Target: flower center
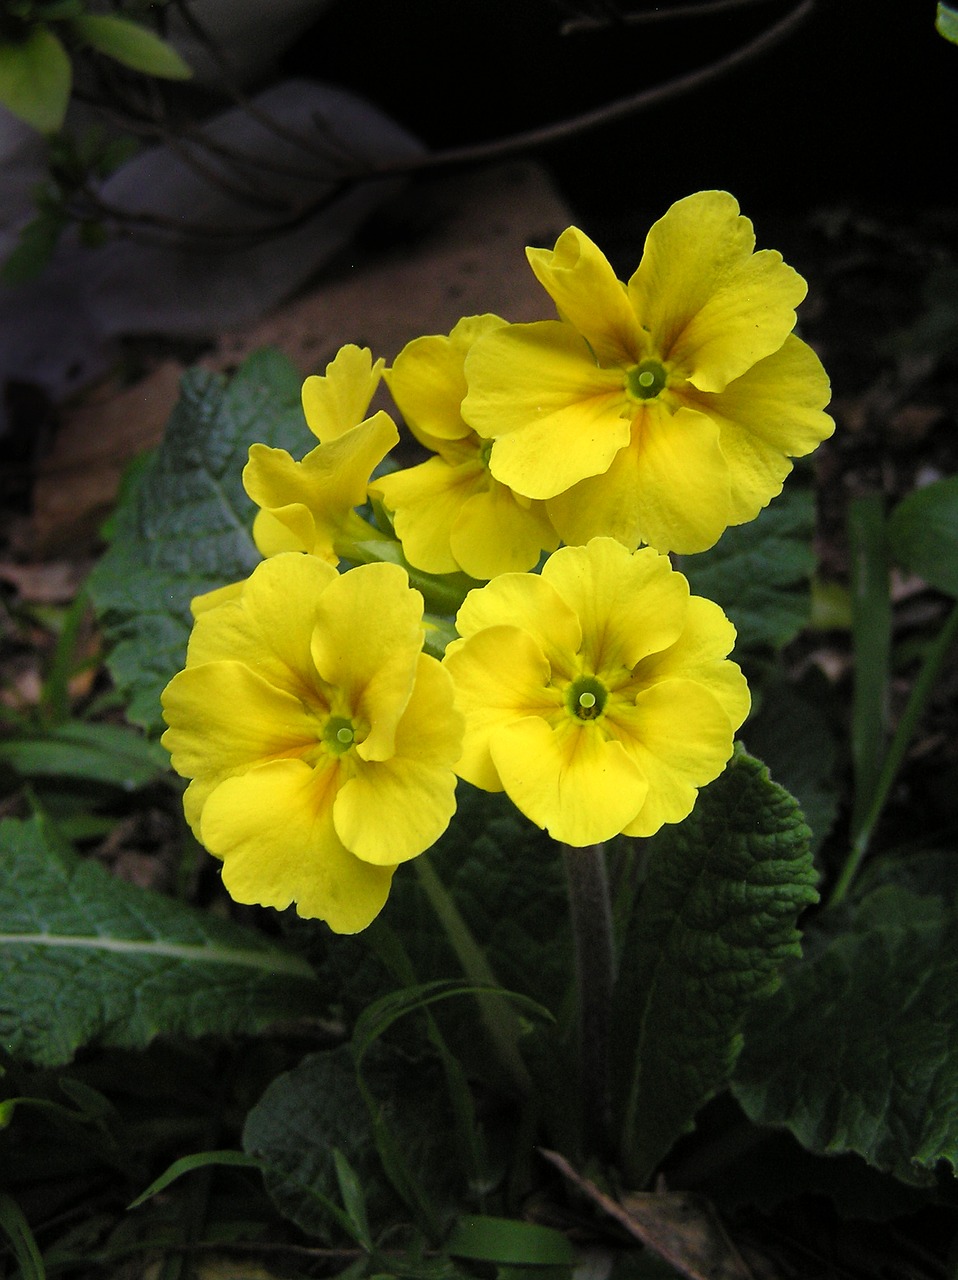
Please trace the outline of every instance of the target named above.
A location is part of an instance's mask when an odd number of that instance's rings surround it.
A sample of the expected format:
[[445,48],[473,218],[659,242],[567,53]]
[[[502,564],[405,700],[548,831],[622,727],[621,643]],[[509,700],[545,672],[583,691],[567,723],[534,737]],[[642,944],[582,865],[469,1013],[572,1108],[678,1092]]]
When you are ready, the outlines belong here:
[[343,717],[332,716],[327,721],[323,731],[322,738],[325,745],[330,752],[335,755],[341,755],[351,747],[355,740],[356,735],[352,722]]
[[595,720],[603,714],[608,697],[608,691],[601,681],[594,676],[583,675],[573,681],[568,687],[566,694],[566,706],[570,714],[581,720]]
[[626,386],[628,394],[634,399],[646,401],[655,398],[668,385],[668,374],[664,366],[657,360],[647,360],[628,370],[626,377]]
[[480,442],[478,454],[481,463],[488,471],[492,449],[495,442],[491,439],[480,438]]

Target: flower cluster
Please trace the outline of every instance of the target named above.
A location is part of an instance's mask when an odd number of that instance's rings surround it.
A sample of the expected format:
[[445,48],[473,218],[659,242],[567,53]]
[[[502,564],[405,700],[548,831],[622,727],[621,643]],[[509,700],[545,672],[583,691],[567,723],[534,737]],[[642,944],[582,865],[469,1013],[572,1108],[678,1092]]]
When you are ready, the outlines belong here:
[[[806,285],[776,252],[754,250],[752,227],[726,192],[703,192],[676,203],[650,231],[641,263],[626,285],[583,232],[569,227],[552,250],[529,249],[530,266],[555,304],[559,318],[519,325],[493,315],[465,317],[447,334],[416,338],[386,367],[367,350],[349,345],[303,387],[305,421],[319,443],[299,461],[283,450],[253,443],[242,479],[257,509],[253,537],[264,559],[248,580],[198,598],[186,665],[162,696],[173,765],[189,781],[184,808],[197,837],[223,864],[223,882],[236,900],[297,909],[345,933],[364,928],[382,908],[396,867],[433,845],[452,818],[456,777],[488,791],[505,791],[522,813],[562,843],[583,847],[619,835],[646,836],[689,815],[699,789],[722,772],[750,703],[745,678],[732,660],[735,630],[716,604],[694,595],[665,553],[706,550],[728,526],[751,520],[779,492],[792,462],[830,434],[827,379],[814,352],[791,332]],[[369,406],[385,388],[427,459],[390,470],[399,432],[389,412]]]

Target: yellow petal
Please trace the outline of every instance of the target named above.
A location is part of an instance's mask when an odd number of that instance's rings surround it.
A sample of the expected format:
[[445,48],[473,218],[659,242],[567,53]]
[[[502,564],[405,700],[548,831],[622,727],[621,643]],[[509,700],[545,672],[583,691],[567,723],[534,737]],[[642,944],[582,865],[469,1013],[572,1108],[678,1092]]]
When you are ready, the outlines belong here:
[[530,498],[549,498],[587,476],[605,472],[618,450],[629,442],[629,423],[620,416],[627,404],[624,370],[598,368],[585,342],[572,327],[555,321],[522,325],[509,325],[477,341],[466,360],[466,373],[469,391],[462,408],[464,418],[484,439],[495,438],[490,460],[492,474],[513,490]]
[[467,500],[487,485],[485,468],[477,457],[453,467],[443,459],[435,457],[413,467],[383,476],[372,484],[370,492],[379,496],[390,513],[395,531],[402,543],[404,555],[412,566],[429,573],[442,574],[456,572],[461,568],[451,548],[452,530]]
[[464,363],[467,352],[477,338],[505,325],[505,321],[493,313],[461,319],[448,336],[431,335],[415,339],[404,347],[384,377],[406,424],[415,436],[432,449],[434,441],[458,439],[471,433],[461,416],[460,406],[467,390],[464,372]]
[[196,620],[189,644],[187,662],[189,667],[221,660],[237,660],[278,688],[305,702],[315,701],[317,682],[310,649],[316,603],[328,586],[339,578],[334,568],[320,559],[296,553],[284,553],[261,563],[243,585],[241,596],[217,609],[204,612]]
[[637,441],[640,427],[637,422],[633,426],[630,444],[618,452],[604,473],[586,478],[546,502],[546,510],[561,539],[568,545],[584,545],[594,537],[612,537],[631,551],[643,541],[639,511],[640,475],[640,453]]
[[455,767],[460,777],[486,791],[498,791],[503,788],[489,750],[490,737],[499,727],[531,715],[564,716],[561,691],[549,685],[551,669],[545,656],[531,635],[513,626],[491,626],[447,649],[442,665],[452,677],[456,691],[456,705],[466,718],[462,754]]
[[312,432],[322,442],[332,440],[359,424],[364,417],[381,378],[384,362],[381,358],[374,363],[369,349],[350,344],[341,348],[334,360],[327,365],[325,376],[313,375],[305,380],[302,390],[302,401],[307,424]]
[[553,250],[527,249],[527,257],[537,278],[555,302],[560,318],[571,324],[588,342],[600,364],[630,364],[638,363],[646,353],[646,340],[633,311],[623,285],[598,247],[579,229],[570,226],[559,238]]
[[244,588],[245,580],[241,580],[196,596],[191,601],[191,612],[194,618],[201,613],[219,606],[240,597]]
[[621,832],[642,808],[649,787],[641,769],[616,740],[607,740],[596,723],[577,723],[567,715],[557,731],[541,718],[530,717],[500,726],[491,735],[490,747],[492,758],[509,799],[535,824],[548,830],[554,839],[577,847],[601,842]]
[[258,762],[307,750],[316,745],[318,725],[295,696],[275,687],[255,671],[235,660],[209,662],[178,673],[162,692],[161,699],[168,727],[161,740],[170,753],[174,770],[186,777],[209,777],[247,770]]
[[366,927],[380,911],[387,898],[394,867],[372,866],[349,853],[336,833],[332,819],[337,783],[337,770],[333,764],[323,771],[313,770],[300,761],[287,760],[263,765],[240,778],[227,779],[211,794],[202,812],[202,842],[223,861],[223,882],[234,900],[283,909],[295,901],[299,915],[325,920],[336,933],[354,933]]
[[603,724],[616,734],[626,751],[648,780],[648,793],[638,814],[623,830],[626,835],[651,835],[664,823],[678,823],[692,811],[699,788],[719,776],[732,754],[733,736],[728,713],[708,689],[693,680],[670,679],[639,692],[633,707],[617,701],[607,711]]
[[335,828],[346,846],[362,859],[380,865],[399,863],[419,855],[441,836],[454,812],[456,777],[452,769],[462,749],[463,718],[453,707],[455,692],[451,677],[434,658],[420,654],[414,689],[396,732],[395,755],[385,762],[359,762],[335,799],[334,812]]
[[[398,432],[388,415],[380,411],[371,418],[336,438],[316,447],[298,463],[286,451],[259,444],[252,445],[242,478],[250,498],[288,530],[297,548],[334,561],[334,546],[354,507],[365,503],[371,471],[398,441]],[[265,544],[270,551],[277,540],[273,538]],[[270,527],[259,531],[271,535]]]
[[331,536],[324,539],[318,538],[314,518],[303,504],[291,504],[277,509],[278,514],[261,508],[254,518],[252,533],[257,550],[267,559],[283,552],[300,551],[310,548],[310,553],[335,566],[338,562]]
[[580,621],[582,638],[580,650],[585,671],[613,680],[626,669],[630,671],[639,661],[674,644],[685,623],[689,589],[686,578],[673,570],[668,558],[647,547],[633,553],[611,538],[595,538],[586,546],[563,547],[549,558],[540,576],[549,583]]
[[650,402],[637,426],[635,446],[638,450],[636,503],[643,540],[661,552],[696,553],[714,545],[729,524],[730,506],[728,465],[720,449],[718,425],[703,414],[682,406],[673,415],[657,402]]
[[535,640],[538,652],[548,661],[550,674],[571,679],[578,672],[575,657],[582,643],[582,627],[573,610],[545,576],[520,573],[499,575],[484,587],[468,593],[457,615],[456,627],[461,637],[470,637],[486,628],[508,625],[520,629]]
[[641,263],[628,284],[629,297],[643,324],[649,327],[657,355],[681,369],[699,390],[717,392],[761,359],[779,349],[795,323],[795,308],[806,294],[806,282],[773,251],[753,252],[755,238],[751,222],[740,215],[737,201],[725,191],[705,191],[676,202],[650,230]]
[[834,432],[834,421],[823,411],[830,398],[829,380],[816,354],[798,338],[789,336],[779,351],[759,362],[719,394],[690,397],[689,401],[718,422],[720,446],[728,463],[731,489],[731,524],[752,520],[765,505],[782,490],[782,482],[791,469],[789,458],[808,454]]
[[355,748],[364,760],[387,759],[393,754],[396,728],[412,690],[424,636],[422,623],[423,603],[420,593],[409,588],[406,571],[394,564],[376,563],[356,567],[332,580],[315,604],[315,623],[311,643],[312,659],[319,674],[341,697],[344,709],[335,711],[368,725],[368,735]]
[[734,647],[736,635],[734,627],[717,604],[703,597],[691,596],[688,601],[684,630],[676,641],[667,648],[652,654],[636,666],[633,672],[633,682],[637,690],[661,681],[679,678],[692,680],[709,690],[727,712],[733,732],[740,727],[750,710],[750,696],[746,680],[737,664],[725,659]]
[[464,572],[477,579],[491,579],[501,574],[531,570],[537,565],[543,551],[552,551],[558,546],[559,538],[547,516],[544,503],[532,501],[521,505],[509,489],[484,472],[483,483],[462,505],[451,532],[450,543],[457,562]]

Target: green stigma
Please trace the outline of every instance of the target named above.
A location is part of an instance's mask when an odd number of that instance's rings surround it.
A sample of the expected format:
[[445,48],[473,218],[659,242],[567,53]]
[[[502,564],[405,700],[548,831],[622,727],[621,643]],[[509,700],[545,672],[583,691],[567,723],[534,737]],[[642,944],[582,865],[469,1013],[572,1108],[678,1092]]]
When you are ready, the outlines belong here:
[[603,713],[607,700],[608,692],[602,682],[593,676],[581,676],[569,686],[566,695],[566,705],[570,714],[581,720],[595,720]]
[[355,740],[355,732],[351,722],[343,717],[330,717],[323,730],[323,741],[327,748],[334,754],[339,755],[348,750]]
[[489,466],[492,449],[495,441],[491,439],[482,439],[480,444],[479,453],[479,458],[483,466],[488,470]]
[[643,400],[654,399],[668,384],[668,375],[664,366],[656,360],[647,360],[629,370],[626,376],[627,391],[634,399]]

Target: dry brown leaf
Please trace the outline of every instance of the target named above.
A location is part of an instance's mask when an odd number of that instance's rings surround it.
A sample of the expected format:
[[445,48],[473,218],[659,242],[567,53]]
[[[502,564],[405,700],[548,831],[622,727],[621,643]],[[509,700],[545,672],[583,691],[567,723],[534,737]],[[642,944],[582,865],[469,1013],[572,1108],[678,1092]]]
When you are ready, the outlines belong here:
[[563,1156],[543,1149],[541,1154],[590,1200],[601,1208],[632,1236],[661,1257],[690,1280],[755,1280],[752,1273],[726,1232],[713,1207],[704,1197],[685,1192],[629,1193],[620,1203],[604,1193],[590,1181],[580,1176]]

